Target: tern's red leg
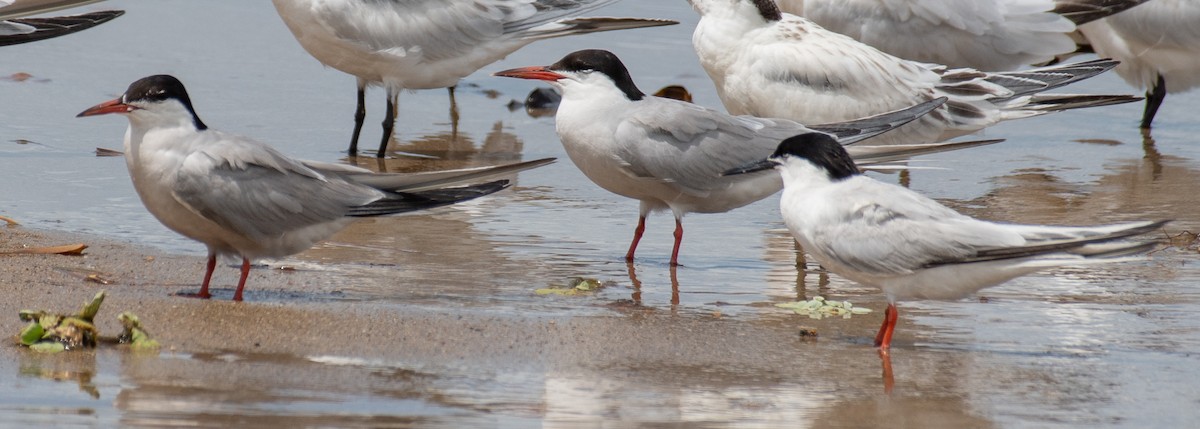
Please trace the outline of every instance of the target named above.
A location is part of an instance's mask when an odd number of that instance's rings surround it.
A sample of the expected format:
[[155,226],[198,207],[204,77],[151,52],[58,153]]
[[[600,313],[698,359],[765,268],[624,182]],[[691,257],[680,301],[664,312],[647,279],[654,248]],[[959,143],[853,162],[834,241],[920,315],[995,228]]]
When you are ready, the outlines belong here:
[[243,262],[241,269],[241,273],[238,285],[233,298],[233,301],[242,301],[242,297],[244,286],[246,282],[251,266],[250,261],[244,257]]
[[627,262],[631,262],[634,260],[634,256],[637,246],[641,239],[645,229],[645,222],[646,218],[644,215],[639,217],[638,223],[635,229],[635,233],[625,258]]
[[676,227],[673,234],[675,239],[670,263],[671,266],[677,266],[679,265],[677,261],[678,255],[680,248],[683,235],[683,228],[681,223],[681,219],[676,218]]
[[884,321],[877,335],[875,342],[875,346],[879,347],[881,353],[887,354],[890,347],[890,343],[898,318],[898,311],[893,303],[889,303],[884,316]]
[[210,282],[216,266],[216,254],[210,254],[206,266],[206,271],[202,285],[202,286],[199,292],[195,294],[178,294],[182,296],[190,297],[194,298],[209,299],[211,296],[208,290]]

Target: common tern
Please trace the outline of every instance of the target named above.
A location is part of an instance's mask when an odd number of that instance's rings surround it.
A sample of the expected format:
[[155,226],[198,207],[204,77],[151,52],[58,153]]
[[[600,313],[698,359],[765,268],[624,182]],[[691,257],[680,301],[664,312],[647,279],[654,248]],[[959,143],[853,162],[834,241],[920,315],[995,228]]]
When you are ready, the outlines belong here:
[[1200,86],[1200,2],[1192,0],[1156,0],[1133,9],[1080,27],[1080,31],[1098,54],[1120,60],[1115,72],[1133,86],[1146,90],[1146,102],[1140,128],[1150,128],[1157,111],[1168,93],[1181,93]]
[[418,0],[396,1],[352,0],[272,0],[278,13],[302,47],[323,64],[357,77],[357,106],[349,153],[356,154],[358,140],[365,114],[364,98],[367,85],[382,85],[387,91],[387,103],[382,138],[377,156],[383,157],[392,132],[396,116],[395,104],[400,91],[453,87],[462,78],[534,41],[577,34],[678,24],[670,20],[630,18],[582,17],[578,15],[610,4],[618,0]]
[[[758,201],[782,189],[779,175],[768,172],[740,177],[720,177],[720,172],[766,156],[787,136],[815,130],[834,134],[841,144],[852,144],[897,127],[936,108],[943,100],[939,99],[907,109],[856,121],[808,127],[794,121],[730,115],[678,100],[648,96],[637,88],[624,64],[608,50],[582,50],[570,54],[550,66],[523,67],[494,73],[499,76],[548,81],[563,94],[556,116],[556,130],[569,158],[590,180],[610,192],[640,201],[638,224],[625,259],[632,261],[649,212],[670,209],[675,218],[674,244],[670,264],[677,265],[683,232],[681,220],[686,213],[721,213]],[[917,155],[995,142],[978,142],[876,146],[851,145],[849,149],[863,165],[891,161]]]
[[693,44],[701,63],[714,82],[721,101],[730,113],[789,119],[806,123],[819,123],[846,120],[910,106],[939,97],[948,97],[945,106],[872,142],[879,144],[939,141],[971,133],[1005,120],[1029,117],[1060,110],[1123,103],[1139,99],[1131,96],[1040,94],[1046,90],[1091,77],[1114,67],[1118,63],[1105,59],[1022,71],[991,73],[968,69],[955,69],[897,58],[850,38],[824,29],[804,18],[780,12],[772,0],[689,0],[701,17],[693,35]]
[[1168,221],[1146,221],[1084,227],[1008,224],[985,221],[963,215],[910,189],[873,179],[860,173],[854,161],[839,143],[825,134],[809,133],[785,139],[768,159],[724,173],[732,176],[772,169],[780,171],[785,186],[779,205],[784,222],[801,247],[829,271],[863,284],[880,288],[886,294],[889,304],[874,343],[886,355],[898,319],[897,301],[920,299],[958,299],[980,290],[1035,271],[1061,266],[1111,263],[1152,249],[1155,242],[1131,238],[1158,230]]
[[0,46],[20,44],[52,38],[84,30],[114,19],[124,14],[121,10],[100,11],[76,15],[49,17],[29,17],[27,16],[46,13],[62,9],[94,3],[101,0],[25,0],[18,3],[14,0],[0,0]]
[[969,67],[980,70],[995,71],[1015,70],[1025,66],[1050,62],[1078,50],[1077,42],[1072,36],[1078,25],[1120,12],[1148,1],[1146,0],[808,0],[777,0],[781,11],[804,17],[828,30],[845,35],[892,55],[909,60],[938,64],[953,68]]
[[169,75],[156,75],[134,81],[119,98],[98,104],[77,115],[81,117],[115,113],[126,116],[130,123],[125,135],[124,154],[133,184],[144,205],[159,221],[172,230],[208,246],[208,263],[202,286],[196,297],[209,298],[209,284],[218,256],[228,255],[242,258],[241,276],[232,300],[240,302],[252,259],[275,258],[302,252],[359,217],[400,213],[447,205],[496,192],[509,186],[507,179],[459,187],[464,183],[486,180],[553,162],[545,159],[492,167],[413,174],[380,174],[352,166],[296,160],[257,140],[208,128],[197,115],[183,83]]

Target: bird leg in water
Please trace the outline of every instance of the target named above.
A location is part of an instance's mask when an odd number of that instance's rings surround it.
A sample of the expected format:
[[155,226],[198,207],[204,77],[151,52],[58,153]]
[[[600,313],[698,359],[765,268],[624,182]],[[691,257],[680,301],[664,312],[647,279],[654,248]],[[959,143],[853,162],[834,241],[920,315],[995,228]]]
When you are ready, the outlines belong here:
[[241,272],[239,282],[232,301],[242,301],[243,289],[247,279],[251,266],[250,260],[243,257],[243,262],[241,268]]
[[457,138],[458,127],[460,116],[456,101],[455,94],[456,86],[450,86],[448,88],[450,107],[451,135]]
[[898,318],[898,311],[893,303],[889,303],[885,311],[883,323],[875,339],[874,345],[880,349],[881,354],[888,354],[890,347],[890,343]]
[[396,106],[398,99],[398,93],[394,90],[388,87],[387,92],[387,100],[385,117],[382,123],[383,133],[378,151],[376,157],[382,159],[385,155],[388,144],[392,137],[397,114],[396,110]]
[[359,78],[357,86],[357,106],[354,117],[355,124],[348,153],[351,157],[357,155],[358,140],[362,129],[366,114],[365,105],[365,98],[366,82]]
[[637,227],[636,226],[634,236],[625,258],[627,262],[633,262],[635,252],[645,230],[645,223],[646,217],[644,214],[639,216]]
[[674,267],[679,265],[677,261],[683,235],[683,229],[680,217],[675,218],[676,227],[673,234],[675,239],[671,258],[670,265]]
[[892,366],[890,359],[890,355],[885,349],[880,349],[879,353],[882,365],[882,375],[884,386],[884,393],[890,395],[894,388],[894,378]]
[[1165,85],[1165,79],[1161,74],[1157,76],[1157,80],[1153,87],[1146,93],[1146,103],[1140,128],[1145,129],[1149,129],[1155,116],[1157,111],[1164,100],[1167,93]]

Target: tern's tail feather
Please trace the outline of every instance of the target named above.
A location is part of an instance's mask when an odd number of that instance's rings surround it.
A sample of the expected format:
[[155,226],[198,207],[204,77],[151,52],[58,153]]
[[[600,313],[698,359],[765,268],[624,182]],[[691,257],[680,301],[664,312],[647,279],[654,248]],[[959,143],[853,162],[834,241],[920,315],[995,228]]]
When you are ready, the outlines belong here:
[[536,160],[503,165],[417,173],[385,173],[353,172],[344,175],[349,179],[362,184],[386,191],[412,193],[492,179],[513,174],[522,171],[546,165],[554,162],[556,158],[546,158]]
[[1066,18],[1078,25],[1106,17],[1144,3],[1149,0],[1056,0],[1053,12]]
[[678,24],[678,21],[663,19],[634,18],[596,17],[583,17],[579,18],[565,19],[545,24],[529,29],[523,40],[539,40],[577,34],[629,29],[665,26]]
[[1096,107],[1128,103],[1142,100],[1142,97],[1130,95],[1049,94],[1048,94],[1037,94],[1030,97],[1029,103],[1021,107],[1022,110],[1033,110],[1041,112],[1049,112],[1091,107]]
[[52,38],[84,30],[114,19],[124,14],[122,10],[110,10],[77,15],[54,17],[13,19],[6,22],[17,25],[25,31],[16,32],[19,34],[5,34],[0,30],[0,46],[12,45]]
[[811,129],[835,135],[840,143],[844,145],[849,145],[894,129],[925,115],[947,102],[947,97],[940,97],[935,99],[906,108],[855,120],[835,123],[807,126]]
[[1008,247],[980,250],[974,256],[954,261],[949,261],[930,264],[977,262],[1045,256],[1055,254],[1079,257],[1083,259],[1105,259],[1127,257],[1153,248],[1155,243],[1151,241],[1129,241],[1124,239],[1157,231],[1170,220],[1159,221],[1146,221],[1090,227],[1061,227],[1030,225],[1011,225],[1014,230],[1024,236],[1029,244],[1022,246]]
[[980,140],[957,142],[948,142],[921,144],[873,145],[856,145],[847,147],[847,152],[850,153],[856,164],[864,168],[877,164],[904,160],[916,156],[950,151],[993,144],[1005,141],[1001,139],[992,139],[990,140]]
[[452,204],[476,198],[500,191],[510,186],[510,182],[506,179],[481,184],[462,187],[444,188],[415,192],[402,192],[390,193],[386,197],[363,206],[352,208],[347,215],[358,217],[388,215],[433,208]]
[[[989,73],[985,79],[989,82],[1006,88],[1014,93],[1007,99],[1012,99],[1045,91],[1098,75],[1117,66],[1119,61],[1108,59],[1098,59],[1074,63],[1057,65],[1025,70],[995,73]],[[1002,100],[993,100],[997,102]]]

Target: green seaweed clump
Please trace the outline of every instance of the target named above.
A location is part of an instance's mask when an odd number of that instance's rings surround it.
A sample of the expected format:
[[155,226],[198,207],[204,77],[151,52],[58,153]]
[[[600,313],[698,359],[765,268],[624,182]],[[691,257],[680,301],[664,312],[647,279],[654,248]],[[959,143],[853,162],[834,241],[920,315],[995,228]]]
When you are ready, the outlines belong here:
[[148,333],[142,327],[139,318],[131,312],[126,311],[119,314],[117,317],[123,327],[123,332],[117,337],[117,341],[124,344],[130,344],[131,349],[142,351],[157,350],[160,344],[155,340],[151,339]]
[[65,315],[51,314],[47,311],[23,310],[19,313],[20,320],[30,323],[19,334],[19,342],[37,352],[53,353],[87,347],[92,348],[96,347],[98,335],[94,322],[94,318],[98,311],[105,297],[105,292],[100,290],[90,302],[84,304],[78,313],[69,316]]
[[551,287],[534,290],[536,295],[558,295],[571,296],[594,292],[608,285],[594,278],[576,277],[570,277],[567,281],[566,285],[552,285]]
[[814,319],[821,319],[825,317],[840,316],[843,318],[849,318],[854,314],[862,314],[871,313],[870,309],[859,307],[854,307],[853,304],[847,301],[829,301],[819,295],[807,301],[801,301],[789,303],[776,304],[776,307],[791,309],[797,314],[806,315]]

